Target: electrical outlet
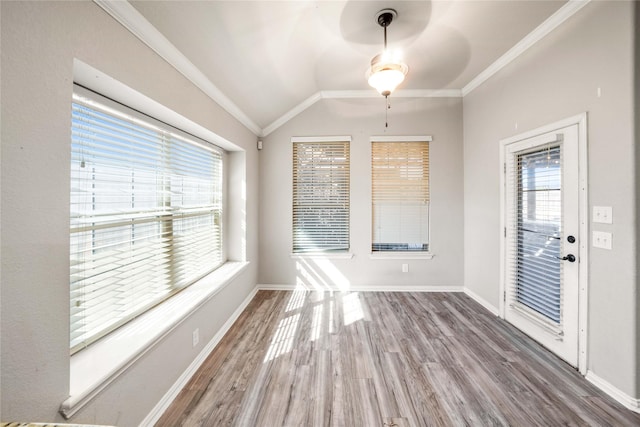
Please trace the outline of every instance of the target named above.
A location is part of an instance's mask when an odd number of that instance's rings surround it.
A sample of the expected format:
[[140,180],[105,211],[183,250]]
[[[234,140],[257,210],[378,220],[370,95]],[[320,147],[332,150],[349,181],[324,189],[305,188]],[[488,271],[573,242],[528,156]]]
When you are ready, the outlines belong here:
[[405,264],[402,264],[402,272],[405,273],[409,272],[409,265],[407,263],[403,263]]
[[612,207],[594,206],[593,209],[593,223],[603,223],[612,224]]
[[192,336],[192,346],[195,347],[198,345],[199,341],[199,328],[197,328],[193,331]]
[[611,250],[612,248],[612,234],[607,232],[593,231],[593,239],[592,243],[593,247]]

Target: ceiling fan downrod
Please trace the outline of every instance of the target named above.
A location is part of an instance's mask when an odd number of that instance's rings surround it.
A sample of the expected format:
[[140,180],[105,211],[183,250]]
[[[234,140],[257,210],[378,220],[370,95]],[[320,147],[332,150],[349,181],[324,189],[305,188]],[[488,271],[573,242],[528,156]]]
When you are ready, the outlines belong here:
[[396,16],[397,16],[397,12],[393,9],[387,8],[389,9],[384,9],[380,11],[376,15],[376,19],[379,25],[383,27],[384,35],[384,49],[387,50],[387,28],[391,23]]

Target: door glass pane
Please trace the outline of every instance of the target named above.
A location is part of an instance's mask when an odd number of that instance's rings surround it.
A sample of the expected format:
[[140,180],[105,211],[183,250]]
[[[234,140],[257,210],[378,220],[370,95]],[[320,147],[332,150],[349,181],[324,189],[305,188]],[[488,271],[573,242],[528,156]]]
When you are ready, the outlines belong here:
[[561,147],[557,145],[522,154],[517,154],[517,260],[516,301],[559,325],[561,321],[561,263],[562,211],[561,188]]

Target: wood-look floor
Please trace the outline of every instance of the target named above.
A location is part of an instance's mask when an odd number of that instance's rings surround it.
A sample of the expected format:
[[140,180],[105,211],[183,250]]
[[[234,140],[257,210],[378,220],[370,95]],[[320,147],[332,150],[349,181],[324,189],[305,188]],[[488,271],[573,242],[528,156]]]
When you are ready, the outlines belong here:
[[393,426],[545,426],[568,425],[608,426],[640,426],[640,415],[626,409],[595,388],[576,371],[508,324],[492,315],[464,294],[458,293],[304,292],[260,291],[241,316],[159,421],[157,426]]

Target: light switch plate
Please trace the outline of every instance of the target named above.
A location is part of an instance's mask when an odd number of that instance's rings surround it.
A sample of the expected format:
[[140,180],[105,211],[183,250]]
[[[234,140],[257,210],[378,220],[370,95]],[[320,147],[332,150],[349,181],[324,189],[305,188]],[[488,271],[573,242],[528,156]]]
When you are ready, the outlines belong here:
[[593,231],[593,247],[611,250],[612,248],[612,234],[607,232]]
[[612,224],[612,207],[608,206],[607,207],[603,206],[593,206],[593,223],[603,223]]

